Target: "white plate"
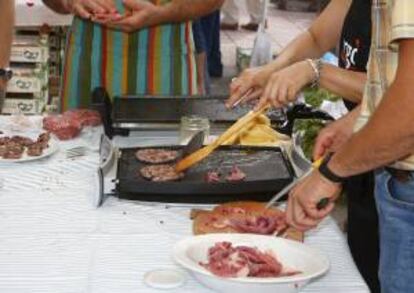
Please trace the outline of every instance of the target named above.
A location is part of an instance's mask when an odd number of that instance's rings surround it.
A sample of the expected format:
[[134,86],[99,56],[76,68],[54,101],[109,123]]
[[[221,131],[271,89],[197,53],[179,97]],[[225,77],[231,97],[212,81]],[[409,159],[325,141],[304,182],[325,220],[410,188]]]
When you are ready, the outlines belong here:
[[33,161],[42,159],[52,155],[53,154],[59,149],[59,145],[57,140],[51,137],[49,141],[48,148],[44,149],[42,155],[38,156],[28,156],[26,152],[26,149],[25,151],[20,159],[8,159],[0,158],[0,163],[20,163]]
[[[207,234],[209,235],[194,236],[183,240],[177,243],[173,249],[173,257],[175,261],[186,269],[201,283],[210,288],[219,292],[244,293],[252,292],[257,293],[287,293],[296,292],[302,287],[310,281],[326,273],[330,267],[328,258],[317,250],[302,243],[277,237],[249,234]],[[254,278],[250,277],[238,278],[222,278],[214,275],[203,267],[199,265],[199,262],[207,262],[208,249],[216,243],[222,241],[229,241],[235,246],[244,245],[257,248],[262,251],[273,251],[282,265],[290,269],[301,271],[301,273],[293,276],[273,278]]]

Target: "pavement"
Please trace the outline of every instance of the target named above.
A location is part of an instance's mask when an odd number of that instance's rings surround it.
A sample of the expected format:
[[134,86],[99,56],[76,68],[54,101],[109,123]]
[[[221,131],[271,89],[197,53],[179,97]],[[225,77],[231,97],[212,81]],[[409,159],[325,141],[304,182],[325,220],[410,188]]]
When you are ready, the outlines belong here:
[[[295,12],[278,10],[275,4],[271,3],[269,8],[269,12],[267,20],[268,24],[267,30],[271,38],[272,46],[272,51],[276,54],[280,52],[284,47],[298,35],[309,27],[312,21],[316,17],[315,13]],[[221,31],[221,46],[222,60],[224,67],[224,73],[222,78],[212,80],[212,94],[226,94],[229,82],[231,78],[237,75],[236,60],[236,47],[247,48],[253,48],[254,41],[256,36],[256,32],[247,31],[240,28],[238,31]],[[243,1],[239,1],[241,5],[240,24],[244,24],[249,22],[249,17]]]

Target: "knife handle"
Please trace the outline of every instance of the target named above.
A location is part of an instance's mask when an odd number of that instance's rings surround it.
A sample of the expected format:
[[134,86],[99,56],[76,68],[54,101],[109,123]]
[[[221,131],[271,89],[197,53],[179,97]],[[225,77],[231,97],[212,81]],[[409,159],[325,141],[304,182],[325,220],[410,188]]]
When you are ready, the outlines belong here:
[[322,198],[317,204],[317,209],[320,210],[324,209],[329,203],[330,201],[330,199],[326,197],[324,198]]

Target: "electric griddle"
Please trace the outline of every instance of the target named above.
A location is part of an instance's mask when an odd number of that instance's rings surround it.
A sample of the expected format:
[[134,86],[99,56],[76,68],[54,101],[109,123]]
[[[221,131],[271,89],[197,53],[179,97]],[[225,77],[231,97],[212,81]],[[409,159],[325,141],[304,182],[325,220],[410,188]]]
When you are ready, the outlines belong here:
[[[135,159],[135,152],[143,147],[118,149],[114,147],[108,137],[104,136],[101,143],[101,165],[97,173],[97,181],[98,185],[95,204],[100,205],[106,196],[115,196],[121,199],[175,203],[216,203],[239,200],[247,200],[266,201],[292,181],[294,174],[290,164],[284,152],[279,147],[255,147],[233,146],[222,146],[206,159],[188,170],[182,180],[173,182],[155,182],[149,181],[140,176],[139,171],[145,164]],[[207,183],[205,177],[208,171],[217,170],[223,174],[223,179],[233,166],[238,166],[247,176],[244,181],[234,182]],[[157,148],[180,150],[183,146],[153,146]]]

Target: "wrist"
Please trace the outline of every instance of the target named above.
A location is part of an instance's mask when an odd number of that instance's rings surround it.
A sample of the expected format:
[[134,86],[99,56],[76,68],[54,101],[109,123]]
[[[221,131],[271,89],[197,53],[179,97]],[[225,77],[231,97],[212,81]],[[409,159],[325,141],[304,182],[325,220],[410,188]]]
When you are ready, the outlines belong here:
[[332,183],[337,184],[341,184],[345,182],[347,178],[347,177],[342,175],[338,170],[336,167],[335,162],[332,163],[333,153],[329,153],[324,159],[322,163],[319,167],[318,170],[322,177]]
[[149,26],[152,26],[169,22],[173,22],[173,19],[170,19],[170,16],[173,15],[171,12],[172,7],[171,4],[166,4],[164,5],[154,5],[153,8],[151,15],[152,14],[149,20]]
[[303,62],[306,62],[308,66],[309,78],[309,84],[312,86],[310,87],[315,87],[319,86],[319,82],[320,80],[322,67],[323,63],[321,59],[307,59]]

